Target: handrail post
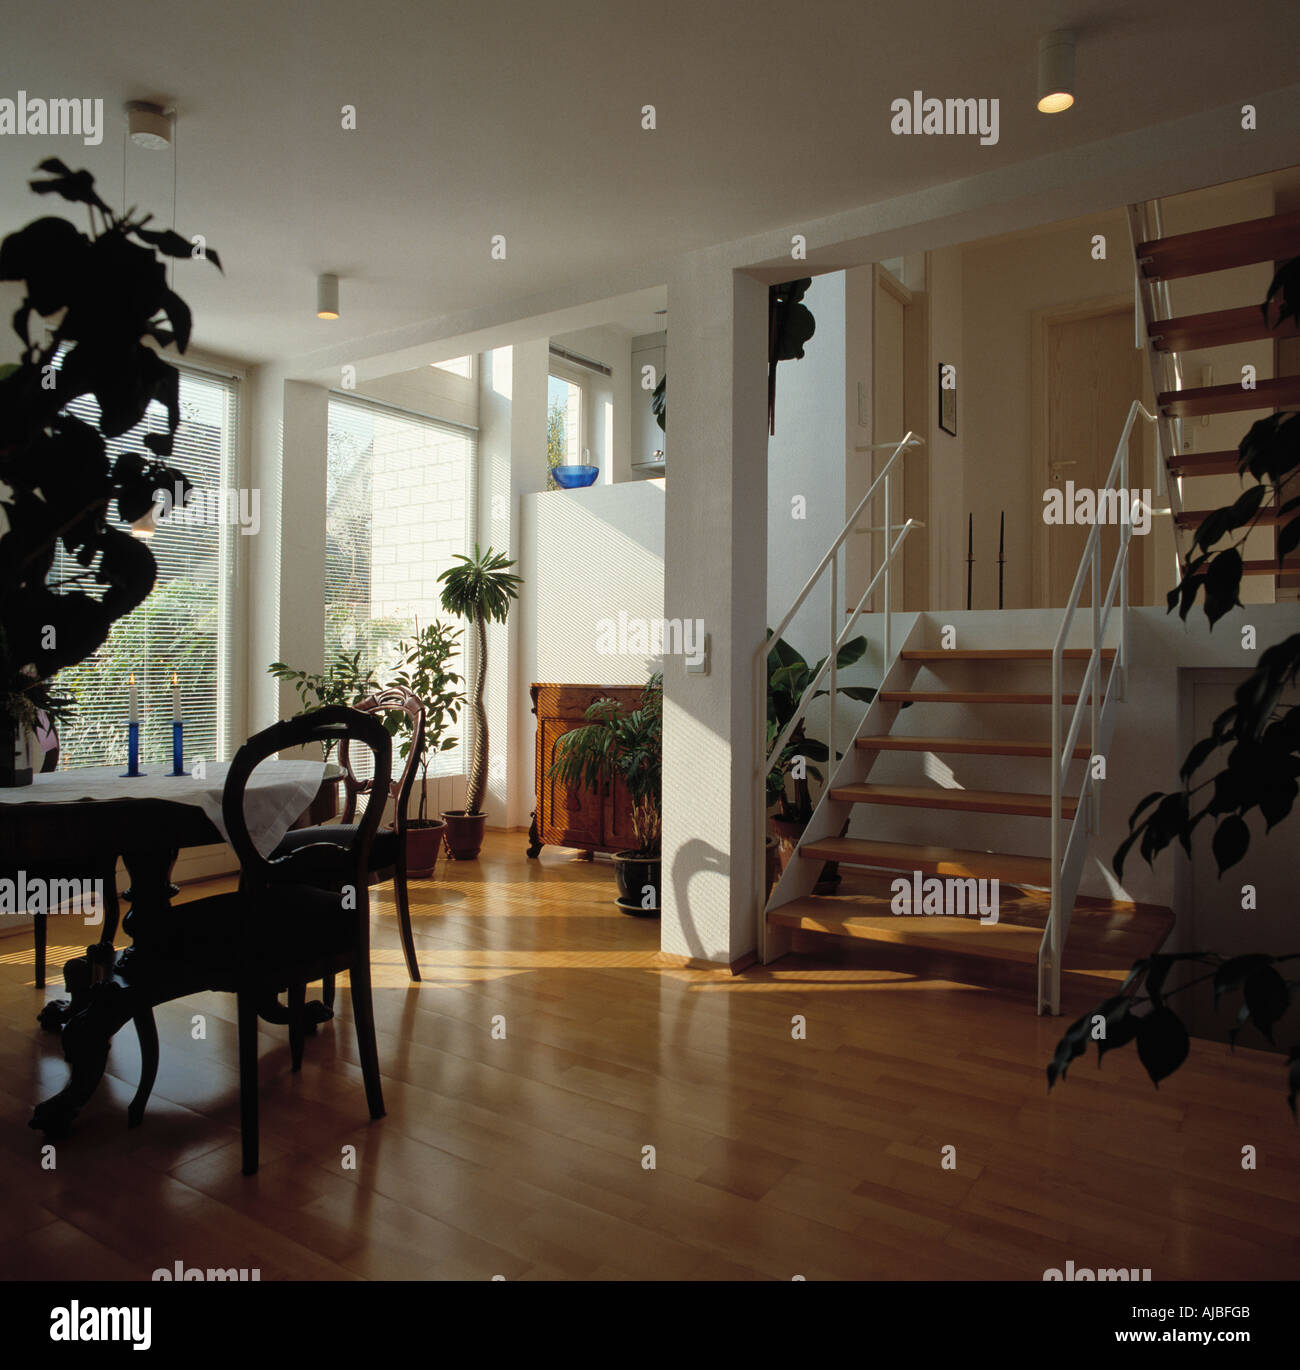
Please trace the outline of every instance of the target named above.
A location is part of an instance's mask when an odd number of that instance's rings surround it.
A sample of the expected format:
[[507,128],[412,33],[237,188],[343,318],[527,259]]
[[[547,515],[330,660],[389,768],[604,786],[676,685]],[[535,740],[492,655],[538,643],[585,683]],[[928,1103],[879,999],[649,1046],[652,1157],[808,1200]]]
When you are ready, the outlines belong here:
[[1090,730],[1089,773],[1085,780],[1088,787],[1089,817],[1089,832],[1094,835],[1099,832],[1100,789],[1094,772],[1095,760],[1099,743],[1099,719],[1101,664],[1100,619],[1101,594],[1100,587],[1100,539],[1094,543],[1092,562],[1092,652],[1090,660],[1092,667],[1090,710]]
[[[1047,997],[1049,1013],[1056,1014],[1059,1010],[1059,989],[1061,873],[1060,844],[1061,840],[1062,770],[1061,710],[1062,706],[1061,675],[1062,649],[1058,640],[1052,655],[1051,776],[1050,838],[1051,882],[1051,897],[1049,913],[1049,963],[1045,968],[1048,975]],[[1040,972],[1040,1013],[1042,1009],[1042,977]]]
[[838,577],[838,553],[830,562],[829,666],[830,672],[828,701],[829,705],[828,736],[830,757],[829,766],[833,771],[835,755],[836,696],[837,684],[837,661]]
[[1120,599],[1120,645],[1118,655],[1119,676],[1117,699],[1122,702],[1126,699],[1128,679],[1129,629],[1129,553],[1133,530],[1134,501],[1131,496],[1129,481],[1132,434],[1131,427],[1128,438],[1124,445],[1121,460],[1121,486],[1129,503],[1129,520],[1121,522],[1121,545],[1119,551],[1121,560]]
[[886,672],[890,666],[892,613],[890,566],[891,558],[889,554],[892,534],[890,475],[887,470],[884,481],[884,542],[886,553],[883,581],[883,590],[885,606],[884,635],[884,657],[883,668]]

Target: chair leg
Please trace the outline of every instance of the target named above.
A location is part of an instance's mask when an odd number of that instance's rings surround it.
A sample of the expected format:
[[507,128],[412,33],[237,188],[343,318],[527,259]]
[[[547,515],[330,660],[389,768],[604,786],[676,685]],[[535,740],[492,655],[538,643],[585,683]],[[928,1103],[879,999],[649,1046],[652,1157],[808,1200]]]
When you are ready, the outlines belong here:
[[133,1128],[140,1125],[155,1081],[159,1062],[159,1041],[152,1006],[145,1006],[133,1016],[139,1042],[141,1057],[141,1074],[137,1091],[128,1108],[128,1126]]
[[113,869],[104,883],[103,908],[103,924],[99,940],[101,944],[112,945],[118,928],[120,911],[116,887],[116,873]]
[[371,1118],[375,1119],[385,1115],[376,1040],[369,963],[366,957],[358,957],[350,966],[350,991],[360,1063],[362,1068],[367,1100]]
[[399,926],[409,977],[414,983],[419,983],[422,979],[414,944],[409,902],[407,871],[404,842],[399,842],[394,883],[398,910]]
[[326,1007],[332,1010],[334,1005],[336,987],[335,976],[332,972],[322,977],[322,1001]]
[[288,999],[288,1022],[292,1072],[298,1072],[301,1068],[306,1033],[305,1016],[306,983],[302,981],[296,981],[289,986]]
[[259,1156],[258,1125],[258,1018],[256,997],[250,990],[241,990],[237,997],[239,1073],[240,1079],[240,1101],[243,1174],[250,1175],[257,1173]]
[[46,962],[47,936],[46,913],[36,913],[34,917],[33,931],[34,939],[35,971],[35,979],[36,987],[42,989],[46,987]]

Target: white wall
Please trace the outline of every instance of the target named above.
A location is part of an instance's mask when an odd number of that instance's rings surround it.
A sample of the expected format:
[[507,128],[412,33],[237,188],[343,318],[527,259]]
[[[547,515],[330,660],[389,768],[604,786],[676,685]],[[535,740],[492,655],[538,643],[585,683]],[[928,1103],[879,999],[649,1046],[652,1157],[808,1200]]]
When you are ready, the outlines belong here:
[[640,480],[576,490],[523,495],[520,548],[525,577],[518,610],[520,617],[521,688],[527,717],[509,766],[523,797],[534,795],[535,725],[526,691],[534,683],[640,685],[664,665],[661,658],[603,652],[600,636],[603,619],[617,622],[620,611],[629,617],[655,621],[663,617],[664,577],[663,561],[665,482]]

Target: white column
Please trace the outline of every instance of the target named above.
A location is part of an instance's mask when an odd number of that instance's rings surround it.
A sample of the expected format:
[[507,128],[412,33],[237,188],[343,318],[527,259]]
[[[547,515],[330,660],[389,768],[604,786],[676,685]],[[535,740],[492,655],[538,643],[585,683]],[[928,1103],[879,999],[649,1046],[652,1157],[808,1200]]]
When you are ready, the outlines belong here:
[[763,815],[756,797],[758,762],[755,735],[754,652],[765,636],[767,453],[766,414],[767,287],[704,254],[685,262],[668,280],[671,354],[667,385],[670,465],[666,483],[665,618],[700,619],[711,640],[709,675],[686,674],[682,657],[669,657],[665,666],[662,913],[663,951],[731,965],[756,947],[759,888],[756,878]]

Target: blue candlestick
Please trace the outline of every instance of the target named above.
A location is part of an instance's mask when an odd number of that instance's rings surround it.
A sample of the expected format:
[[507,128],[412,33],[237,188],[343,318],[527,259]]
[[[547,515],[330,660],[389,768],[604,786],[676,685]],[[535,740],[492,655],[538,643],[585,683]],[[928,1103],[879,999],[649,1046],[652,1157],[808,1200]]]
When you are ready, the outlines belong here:
[[139,726],[138,722],[133,721],[128,723],[128,770],[125,774],[125,778],[134,778],[145,774],[139,770]]
[[186,774],[183,763],[183,724],[181,720],[175,719],[172,726],[172,764],[173,768],[171,774],[175,776],[182,776]]

